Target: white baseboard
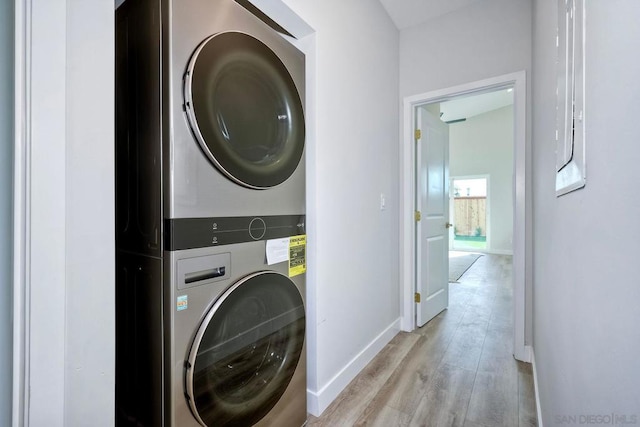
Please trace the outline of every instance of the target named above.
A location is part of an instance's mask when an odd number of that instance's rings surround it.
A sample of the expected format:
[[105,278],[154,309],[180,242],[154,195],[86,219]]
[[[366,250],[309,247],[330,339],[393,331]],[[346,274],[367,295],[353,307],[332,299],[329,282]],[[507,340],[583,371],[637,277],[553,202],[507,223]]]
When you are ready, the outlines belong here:
[[456,249],[450,248],[449,251],[465,252],[476,253],[486,254],[501,255],[506,255],[513,256],[513,251],[511,250],[502,250],[498,249],[494,250],[488,249],[470,248],[466,248],[462,249],[458,248]]
[[532,353],[533,351],[531,346],[525,345],[515,349],[514,357],[518,360],[527,363],[532,363]]
[[539,388],[538,384],[536,364],[535,357],[535,353],[532,347],[531,354],[533,374],[534,386],[536,405],[537,416],[538,426],[543,427],[542,414],[540,399],[539,394]]
[[323,411],[332,403],[339,394],[390,341],[400,330],[400,318],[398,318],[375,338],[358,354],[350,361],[326,384],[317,392],[307,390],[307,407],[309,413],[315,416],[320,416]]
[[506,255],[513,256],[513,251],[511,250],[501,250],[498,249],[494,250],[484,250],[483,252],[488,254],[501,255]]

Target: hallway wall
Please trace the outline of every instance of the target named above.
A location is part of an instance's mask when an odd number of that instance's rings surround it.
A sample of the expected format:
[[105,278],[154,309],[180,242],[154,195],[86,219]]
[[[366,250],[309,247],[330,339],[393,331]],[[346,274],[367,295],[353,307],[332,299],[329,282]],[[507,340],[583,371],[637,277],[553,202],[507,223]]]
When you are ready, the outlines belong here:
[[115,413],[114,394],[115,327],[114,262],[114,15],[113,2],[109,0],[94,1],[74,0],[58,1],[38,0],[22,5],[29,36],[27,51],[28,62],[23,79],[28,92],[19,101],[28,114],[19,116],[25,125],[24,147],[27,164],[21,166],[29,184],[21,189],[29,207],[24,221],[27,232],[24,253],[15,254],[25,265],[26,298],[25,366],[25,418],[30,425],[65,426],[91,425],[112,427]]
[[[309,232],[309,265],[307,274],[308,332],[307,336],[309,408],[314,415],[321,412],[399,329],[398,246],[398,164],[397,139],[399,131],[398,90],[398,31],[379,2],[367,0],[327,1],[286,0],[286,4],[315,30],[315,104],[315,134],[307,146],[308,182],[308,212]],[[385,197],[386,209],[380,210],[381,194]]]
[[535,251],[534,292],[534,347],[543,422],[546,427],[559,424],[563,416],[598,415],[636,416],[636,422],[640,422],[640,365],[636,357],[640,353],[638,257],[638,243],[640,239],[640,202],[636,172],[640,159],[640,147],[637,126],[640,109],[638,77],[640,73],[640,27],[636,24],[640,11],[640,2],[630,0],[586,1],[585,130],[587,175],[585,188],[558,198],[555,194],[555,30],[557,23],[557,2],[553,0],[537,0],[535,4],[534,27],[534,114],[533,118]]
[[65,426],[83,426],[89,418],[94,426],[111,426],[114,418],[115,356],[115,274],[114,143],[114,99],[115,73],[113,63],[115,54],[113,2],[105,1],[66,0],[67,7],[66,82],[66,243],[65,390]]
[[485,0],[414,27],[409,28],[400,32],[400,96],[405,97],[523,70],[531,70],[531,0]]

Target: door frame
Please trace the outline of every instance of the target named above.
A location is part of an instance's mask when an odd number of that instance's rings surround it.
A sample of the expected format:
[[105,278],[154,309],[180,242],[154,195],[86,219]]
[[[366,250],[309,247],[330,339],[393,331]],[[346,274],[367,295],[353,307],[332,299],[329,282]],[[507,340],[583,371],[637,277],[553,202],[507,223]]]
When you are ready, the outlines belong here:
[[531,229],[531,204],[527,181],[529,158],[527,143],[527,84],[525,70],[513,73],[410,96],[403,98],[403,128],[400,151],[400,272],[401,330],[412,331],[416,326],[414,297],[416,264],[415,253],[415,181],[416,169],[413,136],[413,129],[415,121],[415,108],[420,105],[445,101],[458,96],[478,94],[505,88],[513,88],[514,104],[514,167],[513,189],[514,195],[513,236],[514,346],[513,353],[516,359],[527,362],[531,362],[531,352],[530,339],[527,335],[526,313],[530,311],[531,301],[526,298],[527,283],[531,283],[530,272],[531,243],[526,238]]
[[14,5],[14,48],[14,143],[13,256],[13,340],[12,423],[14,427],[38,423],[46,419],[49,425],[64,425],[66,328],[65,321],[66,297],[66,259],[67,247],[66,204],[67,102],[66,96],[67,4],[59,1],[46,2],[30,0],[22,2],[15,0]]

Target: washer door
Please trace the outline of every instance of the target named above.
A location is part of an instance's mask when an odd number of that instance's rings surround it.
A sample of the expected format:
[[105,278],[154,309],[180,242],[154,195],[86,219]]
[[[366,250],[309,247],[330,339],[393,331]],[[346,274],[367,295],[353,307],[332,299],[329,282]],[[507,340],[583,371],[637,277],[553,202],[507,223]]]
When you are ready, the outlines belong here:
[[186,369],[186,387],[189,404],[194,415],[203,426],[253,425],[265,416],[279,400],[293,376],[303,349],[305,329],[305,318],[303,301],[295,284],[287,277],[275,272],[263,271],[246,276],[226,291],[207,313],[197,332],[190,352]]
[[188,64],[184,87],[185,107],[189,123],[194,134],[205,154],[221,172],[234,181],[250,188],[262,189],[275,186],[285,181],[296,170],[304,149],[305,129],[303,107],[294,82],[285,66],[271,49],[254,37],[238,32],[225,32],[210,36],[199,45]]

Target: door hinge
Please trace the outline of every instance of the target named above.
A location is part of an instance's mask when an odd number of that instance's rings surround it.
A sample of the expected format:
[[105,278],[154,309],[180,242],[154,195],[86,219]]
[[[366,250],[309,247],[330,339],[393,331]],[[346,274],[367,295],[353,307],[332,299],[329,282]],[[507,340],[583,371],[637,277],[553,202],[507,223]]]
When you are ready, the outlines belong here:
[[421,220],[421,212],[419,211],[415,211],[415,221],[417,222]]
[[420,129],[416,129],[414,133],[414,138],[417,140],[421,138],[421,131]]
[[415,293],[414,298],[415,303],[420,303],[421,301],[421,297],[420,293]]

